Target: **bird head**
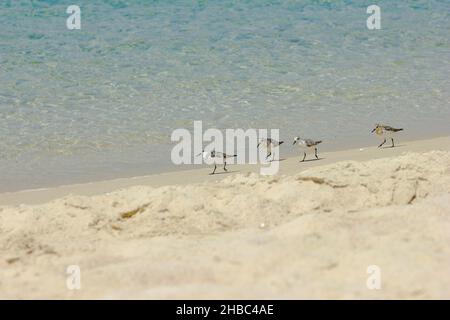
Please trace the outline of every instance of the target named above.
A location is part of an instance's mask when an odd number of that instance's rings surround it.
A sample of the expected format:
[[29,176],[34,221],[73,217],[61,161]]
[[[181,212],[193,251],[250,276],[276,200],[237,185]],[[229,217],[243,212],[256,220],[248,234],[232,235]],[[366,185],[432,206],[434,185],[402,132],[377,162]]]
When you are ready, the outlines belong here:
[[299,137],[295,137],[293,141],[293,145],[294,145],[301,139]]

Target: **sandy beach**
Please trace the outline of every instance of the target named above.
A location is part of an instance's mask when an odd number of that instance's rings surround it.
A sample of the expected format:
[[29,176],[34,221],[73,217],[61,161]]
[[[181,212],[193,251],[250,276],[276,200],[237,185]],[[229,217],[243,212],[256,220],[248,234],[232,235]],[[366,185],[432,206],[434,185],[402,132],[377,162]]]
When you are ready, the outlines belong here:
[[[370,298],[435,299],[449,298],[450,278],[448,271],[450,258],[450,136],[418,141],[402,141],[397,148],[367,148],[321,153],[322,160],[299,163],[299,157],[283,159],[279,176],[264,177],[257,174],[258,166],[230,166],[231,173],[209,176],[210,168],[173,172],[150,176],[4,194],[0,194],[0,298],[31,298],[160,299],[165,298],[188,299],[204,298],[221,299],[235,298],[292,299],[309,298],[366,299]],[[67,268],[72,265],[79,266],[81,273],[81,289],[69,290],[67,286]],[[372,290],[367,286],[369,266],[376,266],[380,272],[380,288]]]
[[[370,299],[450,299],[450,37],[450,1],[382,1],[373,4],[360,1],[267,0],[225,1],[59,1],[7,0],[0,4],[0,299],[268,299]],[[218,162],[216,172],[204,162]],[[269,164],[261,159],[276,158]]]

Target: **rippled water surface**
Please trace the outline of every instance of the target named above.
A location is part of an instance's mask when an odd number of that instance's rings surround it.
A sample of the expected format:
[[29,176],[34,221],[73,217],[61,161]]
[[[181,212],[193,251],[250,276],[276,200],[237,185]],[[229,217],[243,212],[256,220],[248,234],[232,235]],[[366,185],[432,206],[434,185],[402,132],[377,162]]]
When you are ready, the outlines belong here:
[[[369,133],[375,121],[407,128],[404,134],[411,138],[450,134],[450,0],[376,1],[382,11],[381,30],[369,31],[366,26],[368,1],[287,0],[207,1],[91,0],[50,1],[1,0],[0,5],[0,186],[1,191],[143,174],[170,168],[170,134],[174,128],[192,128],[192,120],[203,120],[203,127],[230,128],[281,128],[281,136],[287,140],[298,134],[325,140],[324,149],[335,149],[375,143]],[[82,30],[69,31],[66,27],[66,7],[72,4],[80,5],[82,12]]]

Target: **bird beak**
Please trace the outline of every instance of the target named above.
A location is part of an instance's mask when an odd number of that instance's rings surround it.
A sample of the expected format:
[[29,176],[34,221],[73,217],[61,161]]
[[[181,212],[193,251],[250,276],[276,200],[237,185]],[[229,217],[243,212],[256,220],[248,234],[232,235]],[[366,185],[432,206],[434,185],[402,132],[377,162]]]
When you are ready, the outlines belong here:
[[295,145],[295,144],[297,141],[298,140],[294,140],[293,145]]
[[372,133],[377,129],[375,128],[370,132]]
[[201,153],[200,153],[195,157],[201,156],[203,152]]

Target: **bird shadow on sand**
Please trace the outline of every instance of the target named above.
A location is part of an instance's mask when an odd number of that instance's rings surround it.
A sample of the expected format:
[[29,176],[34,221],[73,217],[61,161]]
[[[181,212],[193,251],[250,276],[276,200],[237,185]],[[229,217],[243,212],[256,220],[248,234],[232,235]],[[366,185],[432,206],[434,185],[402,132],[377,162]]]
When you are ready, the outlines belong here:
[[324,159],[326,158],[321,158],[319,157],[318,159],[314,158],[315,159],[305,159],[304,161],[300,160],[299,161],[300,163],[307,162],[319,161]]
[[213,174],[214,173],[209,173],[210,176],[215,175],[228,174],[240,172],[239,170],[235,170],[233,171],[225,171],[217,172]]
[[268,161],[271,162],[279,162],[287,160],[284,158],[280,159],[277,160],[275,159]]
[[378,148],[380,149],[388,149],[399,148],[407,146],[405,145],[397,145],[393,146],[384,146]]

